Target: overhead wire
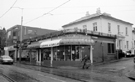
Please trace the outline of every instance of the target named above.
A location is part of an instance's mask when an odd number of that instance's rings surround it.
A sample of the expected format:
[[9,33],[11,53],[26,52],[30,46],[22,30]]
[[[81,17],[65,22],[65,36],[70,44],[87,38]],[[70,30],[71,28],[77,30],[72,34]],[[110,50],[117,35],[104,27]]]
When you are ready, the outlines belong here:
[[26,24],[38,19],[41,17],[43,17],[45,15],[49,14],[53,11],[57,9],[70,1],[71,0],[69,0],[56,7],[46,13],[44,13],[44,14],[37,17],[25,23]]
[[5,15],[10,11],[17,1],[18,0],[16,0],[10,8],[2,15],[0,17],[1,18]]

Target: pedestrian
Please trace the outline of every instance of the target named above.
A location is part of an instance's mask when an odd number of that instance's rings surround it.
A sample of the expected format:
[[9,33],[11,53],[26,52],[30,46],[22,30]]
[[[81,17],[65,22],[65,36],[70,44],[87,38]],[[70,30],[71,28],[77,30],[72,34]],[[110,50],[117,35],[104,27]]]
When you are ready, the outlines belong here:
[[82,69],[85,69],[87,61],[88,61],[89,57],[86,55],[85,55],[81,62],[83,62],[83,66]]

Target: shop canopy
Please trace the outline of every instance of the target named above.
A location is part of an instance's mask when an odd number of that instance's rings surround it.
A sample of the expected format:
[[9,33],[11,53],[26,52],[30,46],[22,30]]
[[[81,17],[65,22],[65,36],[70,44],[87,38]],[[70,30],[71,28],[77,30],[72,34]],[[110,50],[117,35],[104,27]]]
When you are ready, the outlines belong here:
[[61,45],[92,45],[94,43],[93,39],[89,38],[81,37],[82,38],[78,37],[80,38],[76,37],[65,37],[67,38],[56,39],[48,41],[45,41],[40,44],[40,48],[51,47],[53,47]]
[[28,48],[40,48],[40,46],[41,42],[35,42],[31,43],[31,44],[26,47]]

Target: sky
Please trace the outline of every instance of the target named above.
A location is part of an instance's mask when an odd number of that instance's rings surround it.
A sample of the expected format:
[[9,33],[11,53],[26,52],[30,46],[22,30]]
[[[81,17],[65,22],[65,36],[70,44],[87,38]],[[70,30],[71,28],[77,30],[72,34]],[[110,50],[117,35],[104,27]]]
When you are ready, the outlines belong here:
[[[135,4],[135,0],[0,0],[0,27],[4,27],[7,29],[8,29],[18,24],[21,25],[21,16],[23,16],[23,21],[22,25],[36,27],[48,29],[59,30],[63,29],[62,28],[62,26],[66,24],[82,17],[85,16],[86,12],[89,12],[89,14],[94,14],[99,7],[101,11],[101,13],[103,13],[105,12],[110,14],[114,17],[131,23],[134,24],[133,27],[135,27]],[[24,9],[19,9],[22,8]]]

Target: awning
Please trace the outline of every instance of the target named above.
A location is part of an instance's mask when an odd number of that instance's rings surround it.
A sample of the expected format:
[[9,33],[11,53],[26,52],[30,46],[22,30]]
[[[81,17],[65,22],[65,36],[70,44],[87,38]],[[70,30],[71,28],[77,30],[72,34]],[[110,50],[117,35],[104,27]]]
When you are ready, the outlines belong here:
[[51,47],[53,47],[61,45],[92,45],[94,42],[94,40],[90,38],[86,38],[80,37],[82,38],[75,38],[77,37],[71,38],[72,37],[68,38],[67,37],[65,38],[58,39],[47,41],[45,41],[40,44],[40,48]]
[[28,48],[39,48],[41,43],[42,42],[35,42],[31,43],[31,44],[26,47]]

